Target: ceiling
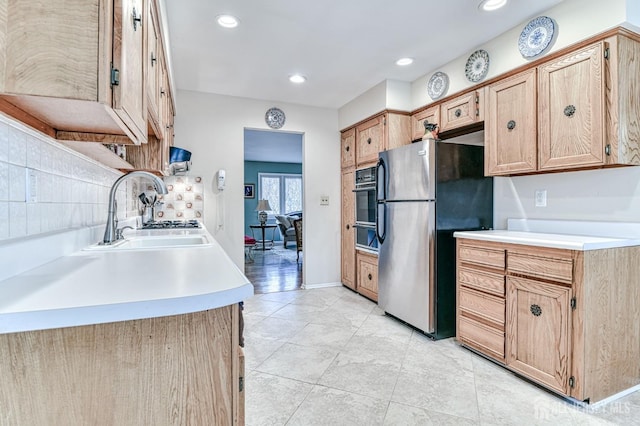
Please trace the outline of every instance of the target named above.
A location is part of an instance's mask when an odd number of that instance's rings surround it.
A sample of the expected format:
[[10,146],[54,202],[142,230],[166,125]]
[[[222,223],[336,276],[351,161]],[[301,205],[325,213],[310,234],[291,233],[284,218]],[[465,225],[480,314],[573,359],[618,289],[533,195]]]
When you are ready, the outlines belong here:
[[[290,0],[165,0],[166,5],[174,78],[178,89],[330,108],[338,108],[385,79],[413,81],[452,60],[468,53],[485,42],[541,13],[562,0],[510,0],[506,7],[493,13],[481,12],[477,7],[479,0],[428,1],[424,0],[332,0],[312,1]],[[236,29],[223,29],[214,22],[218,14],[233,14],[241,20]],[[309,78],[306,83],[296,85],[288,81],[288,75],[299,72]],[[395,66],[395,60],[406,56],[416,59],[412,65],[404,67]]]

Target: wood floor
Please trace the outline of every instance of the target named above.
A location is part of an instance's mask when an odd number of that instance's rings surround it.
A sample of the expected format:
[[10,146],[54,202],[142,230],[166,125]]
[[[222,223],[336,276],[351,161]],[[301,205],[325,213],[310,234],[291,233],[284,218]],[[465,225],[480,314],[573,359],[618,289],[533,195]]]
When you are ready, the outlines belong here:
[[281,244],[277,244],[273,250],[262,251],[257,249],[253,251],[253,262],[245,257],[245,274],[250,281],[254,286],[256,294],[295,290],[300,290],[302,282],[302,271],[303,253],[300,254],[300,261],[296,263],[296,252],[294,244],[288,243],[289,249],[284,249]]

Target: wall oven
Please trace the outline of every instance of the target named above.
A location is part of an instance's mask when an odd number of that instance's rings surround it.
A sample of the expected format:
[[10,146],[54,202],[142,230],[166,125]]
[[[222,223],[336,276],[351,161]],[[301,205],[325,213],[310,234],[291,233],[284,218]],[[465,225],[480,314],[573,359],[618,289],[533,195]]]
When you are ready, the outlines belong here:
[[376,167],[367,168],[356,170],[355,175],[355,223],[356,233],[355,244],[357,248],[373,252],[378,252],[378,243],[375,232],[376,214]]

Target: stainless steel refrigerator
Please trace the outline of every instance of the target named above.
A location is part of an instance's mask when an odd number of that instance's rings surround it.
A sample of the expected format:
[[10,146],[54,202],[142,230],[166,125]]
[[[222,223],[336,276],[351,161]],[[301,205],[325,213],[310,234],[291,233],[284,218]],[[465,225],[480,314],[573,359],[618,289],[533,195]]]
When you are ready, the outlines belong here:
[[378,163],[376,197],[377,201],[376,230],[379,246],[378,304],[388,314],[409,324],[435,339],[455,336],[455,243],[453,231],[488,229],[493,226],[493,179],[483,177],[483,146],[460,144],[454,139],[447,142],[431,140],[421,141],[380,153]]

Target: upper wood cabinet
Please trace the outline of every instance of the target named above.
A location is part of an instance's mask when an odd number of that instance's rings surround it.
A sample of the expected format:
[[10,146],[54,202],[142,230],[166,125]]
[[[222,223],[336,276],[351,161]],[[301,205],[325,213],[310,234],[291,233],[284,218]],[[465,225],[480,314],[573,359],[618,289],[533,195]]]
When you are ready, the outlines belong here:
[[484,121],[484,87],[461,95],[440,105],[441,123],[440,128],[440,132],[444,132]]
[[5,0],[0,18],[0,35],[4,40],[0,79],[0,110],[58,139],[139,144],[147,140],[147,118],[144,73],[144,34],[147,17],[146,4],[141,0],[98,0],[88,1],[66,0],[45,2],[33,0]]
[[420,139],[424,136],[425,132],[425,122],[436,124],[440,125],[440,105],[436,105],[426,109],[411,116],[412,140]]
[[355,144],[355,128],[351,128],[341,133],[341,168],[343,169],[355,166],[355,157],[356,153]]
[[605,152],[605,84],[604,61],[605,43],[601,42],[562,57],[557,60],[539,67],[539,170],[562,169],[604,164]]
[[536,116],[537,112],[536,95],[536,70],[532,69],[525,72],[498,82],[488,87],[487,111],[485,123],[485,174],[492,175],[532,172],[537,169],[537,130]]
[[384,116],[381,115],[365,122],[356,127],[356,161],[358,166],[368,163],[377,162],[379,151],[383,150],[384,145],[384,141],[383,137],[384,133]]
[[411,143],[410,117],[408,115],[399,113],[386,112],[362,123],[356,126],[355,131],[356,157],[356,167],[372,165],[377,161],[379,152]]
[[154,133],[156,137],[162,138],[159,102],[160,104],[160,79],[162,75],[160,69],[165,66],[163,59],[165,57],[160,55],[162,48],[162,43],[160,37],[158,15],[156,9],[156,2],[147,0],[148,2],[147,25],[145,26],[146,44],[146,51],[145,55],[146,61],[146,70],[145,68],[146,82],[147,104],[149,131]]

